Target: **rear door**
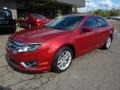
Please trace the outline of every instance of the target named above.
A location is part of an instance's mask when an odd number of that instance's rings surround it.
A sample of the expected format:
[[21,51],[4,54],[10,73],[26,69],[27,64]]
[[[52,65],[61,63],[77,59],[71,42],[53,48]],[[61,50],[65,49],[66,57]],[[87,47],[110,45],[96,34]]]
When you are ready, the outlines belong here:
[[98,25],[99,27],[97,29],[97,38],[98,36],[97,40],[98,42],[97,43],[97,47],[101,47],[106,41],[109,36],[110,30],[111,28],[106,21],[106,20],[100,17],[96,17],[97,19]]

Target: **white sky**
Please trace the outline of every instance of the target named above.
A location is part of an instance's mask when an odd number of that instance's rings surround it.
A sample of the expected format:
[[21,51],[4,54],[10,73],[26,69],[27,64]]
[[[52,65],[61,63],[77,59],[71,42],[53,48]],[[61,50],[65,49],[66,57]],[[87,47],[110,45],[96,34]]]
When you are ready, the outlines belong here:
[[[112,9],[113,7],[116,8],[120,8],[120,0],[91,0],[86,0],[86,6],[83,8],[77,9],[82,12],[87,12],[85,11],[90,10],[103,9]],[[88,1],[90,2],[88,3],[87,1]]]

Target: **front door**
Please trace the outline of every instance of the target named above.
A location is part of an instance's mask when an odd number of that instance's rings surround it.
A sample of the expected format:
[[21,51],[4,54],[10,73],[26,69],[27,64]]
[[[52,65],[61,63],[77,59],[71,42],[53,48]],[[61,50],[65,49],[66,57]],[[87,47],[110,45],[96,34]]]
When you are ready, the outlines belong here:
[[96,48],[97,44],[97,33],[96,29],[98,25],[97,24],[96,18],[94,17],[90,17],[86,19],[82,26],[82,28],[85,27],[90,27],[91,29],[91,31],[89,32],[85,32],[81,30],[82,31],[78,36],[76,40],[78,49],[78,55],[84,54],[87,53],[87,52],[92,50]]

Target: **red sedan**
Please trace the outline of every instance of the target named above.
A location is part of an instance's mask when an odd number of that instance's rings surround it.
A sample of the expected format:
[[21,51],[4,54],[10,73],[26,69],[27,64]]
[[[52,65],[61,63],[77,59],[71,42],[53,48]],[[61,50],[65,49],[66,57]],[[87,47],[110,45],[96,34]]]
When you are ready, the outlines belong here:
[[107,23],[105,19],[99,16],[87,15],[68,15],[66,16],[60,17],[53,20],[47,24],[43,28],[39,28],[28,30],[30,31],[25,30],[16,33],[9,37],[7,44],[6,51],[7,49],[7,55],[6,55],[9,65],[18,70],[28,72],[43,72],[47,71],[62,72],[68,69],[73,59],[82,55],[98,48],[104,49],[108,49],[110,46],[112,42],[113,38],[114,28],[112,24]]
[[27,18],[25,19],[20,20],[20,27],[28,28],[37,27],[42,27],[42,26],[50,21],[51,20],[46,17],[42,15],[38,14],[29,14]]

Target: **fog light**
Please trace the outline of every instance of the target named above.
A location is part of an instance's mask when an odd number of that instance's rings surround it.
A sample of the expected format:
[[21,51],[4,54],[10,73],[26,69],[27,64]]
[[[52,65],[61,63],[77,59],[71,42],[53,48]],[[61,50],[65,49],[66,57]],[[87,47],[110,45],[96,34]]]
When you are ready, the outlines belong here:
[[22,65],[27,68],[33,68],[37,66],[37,62],[35,61],[32,61],[28,62],[21,62]]
[[26,65],[31,68],[36,67],[37,66],[37,62],[35,61],[29,61],[31,62],[27,62]]

